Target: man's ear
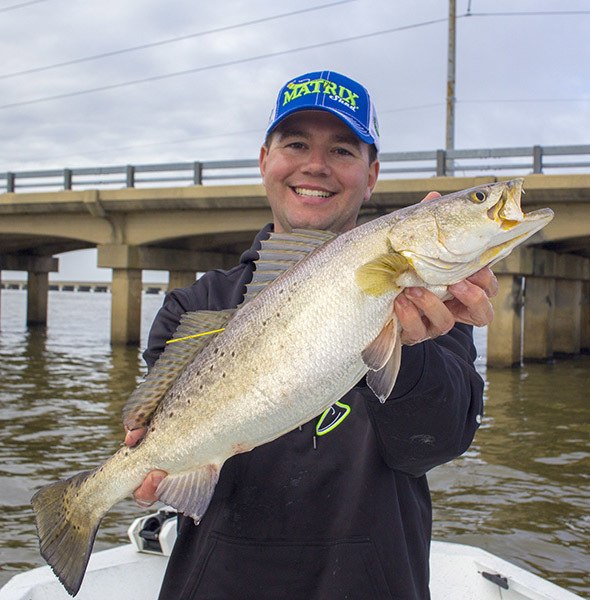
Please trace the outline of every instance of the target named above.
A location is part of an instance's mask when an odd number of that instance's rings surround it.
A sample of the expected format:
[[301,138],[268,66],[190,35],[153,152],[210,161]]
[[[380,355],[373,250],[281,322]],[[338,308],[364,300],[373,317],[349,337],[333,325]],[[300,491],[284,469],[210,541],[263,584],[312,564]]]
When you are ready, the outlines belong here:
[[259,169],[263,179],[265,174],[266,159],[268,155],[268,151],[267,147],[264,145],[260,148],[259,159]]
[[377,182],[380,169],[380,164],[378,160],[374,160],[369,166],[369,173],[367,183],[367,187],[363,203],[367,203],[370,199],[374,188]]

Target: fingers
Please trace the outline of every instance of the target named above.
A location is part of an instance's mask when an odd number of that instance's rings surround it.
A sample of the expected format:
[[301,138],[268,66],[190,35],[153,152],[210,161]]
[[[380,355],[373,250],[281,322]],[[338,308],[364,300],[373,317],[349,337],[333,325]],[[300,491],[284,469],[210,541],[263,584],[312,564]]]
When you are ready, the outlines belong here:
[[145,435],[147,430],[146,428],[137,428],[139,429],[130,430],[126,429],[126,436],[124,442],[128,447],[132,447],[138,444]]
[[483,289],[489,299],[490,298],[495,297],[499,290],[499,285],[497,279],[489,267],[485,267],[466,279],[468,281]]
[[402,344],[410,345],[445,334],[454,326],[455,320],[451,312],[439,298],[424,288],[408,288],[395,299],[395,311],[402,328],[401,337]]
[[456,321],[481,327],[490,324],[494,315],[493,308],[486,291],[477,285],[468,280],[464,280],[449,287],[449,292],[455,297],[446,304],[453,315]]
[[135,490],[133,495],[135,500],[138,505],[144,508],[148,507],[158,500],[158,497],[156,491],[159,484],[167,475],[166,472],[159,470],[156,470],[149,472],[141,485]]
[[434,199],[441,197],[441,194],[435,191],[432,191],[428,193],[421,202],[422,202]]
[[401,335],[402,344],[411,345],[446,334],[458,322],[479,326],[488,325],[494,319],[493,307],[489,299],[498,293],[498,282],[492,271],[487,266],[465,280],[447,288],[454,298],[444,303],[434,294],[423,288],[408,288],[395,299],[395,311],[402,328]]

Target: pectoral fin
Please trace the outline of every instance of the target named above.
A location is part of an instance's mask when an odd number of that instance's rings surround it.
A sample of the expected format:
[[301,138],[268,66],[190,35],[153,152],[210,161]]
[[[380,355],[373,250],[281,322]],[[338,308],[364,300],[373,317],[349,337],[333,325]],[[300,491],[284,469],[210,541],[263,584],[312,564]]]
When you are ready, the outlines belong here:
[[403,255],[396,252],[391,252],[382,255],[358,268],[355,274],[357,285],[367,294],[373,296],[379,296],[392,291],[399,291],[399,287],[397,284],[397,277],[410,268],[408,261]]

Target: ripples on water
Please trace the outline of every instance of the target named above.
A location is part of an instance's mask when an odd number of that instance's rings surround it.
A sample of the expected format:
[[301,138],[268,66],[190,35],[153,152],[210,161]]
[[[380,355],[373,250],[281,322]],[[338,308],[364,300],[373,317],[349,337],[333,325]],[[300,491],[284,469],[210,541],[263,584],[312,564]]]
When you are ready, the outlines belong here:
[[[478,360],[479,369],[486,378],[486,417],[472,447],[463,457],[431,473],[436,538],[480,546],[576,592],[590,595],[587,546],[590,527],[587,465],[589,456],[587,391],[590,386],[590,355],[546,365],[534,364],[513,370],[485,370],[483,357]],[[48,328],[25,328],[26,292],[5,289],[1,294],[0,367],[0,504],[2,508],[0,546],[0,586],[13,574],[41,564],[29,500],[39,486],[100,464],[120,446],[123,436],[119,411],[145,369],[138,349],[109,347],[110,294],[50,292]],[[128,499],[110,512],[100,528],[95,549],[101,549],[125,541],[127,524],[142,512]],[[143,295],[142,348],[150,323],[164,297]],[[478,345],[483,348],[486,339],[478,332]]]

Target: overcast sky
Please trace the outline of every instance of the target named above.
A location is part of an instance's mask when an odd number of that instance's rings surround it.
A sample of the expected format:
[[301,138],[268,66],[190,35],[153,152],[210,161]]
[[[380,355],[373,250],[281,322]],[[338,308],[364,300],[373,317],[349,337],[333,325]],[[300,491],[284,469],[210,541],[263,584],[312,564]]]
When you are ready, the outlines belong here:
[[[378,108],[383,151],[431,150],[444,147],[447,62],[448,0],[227,0],[215,3],[190,0],[0,0],[0,171],[257,157],[274,96],[288,78],[311,70],[334,69],[354,77],[369,87]],[[456,148],[576,144],[590,144],[590,2],[586,0],[457,0]],[[95,269],[93,252],[62,254],[60,278],[109,278]]]

